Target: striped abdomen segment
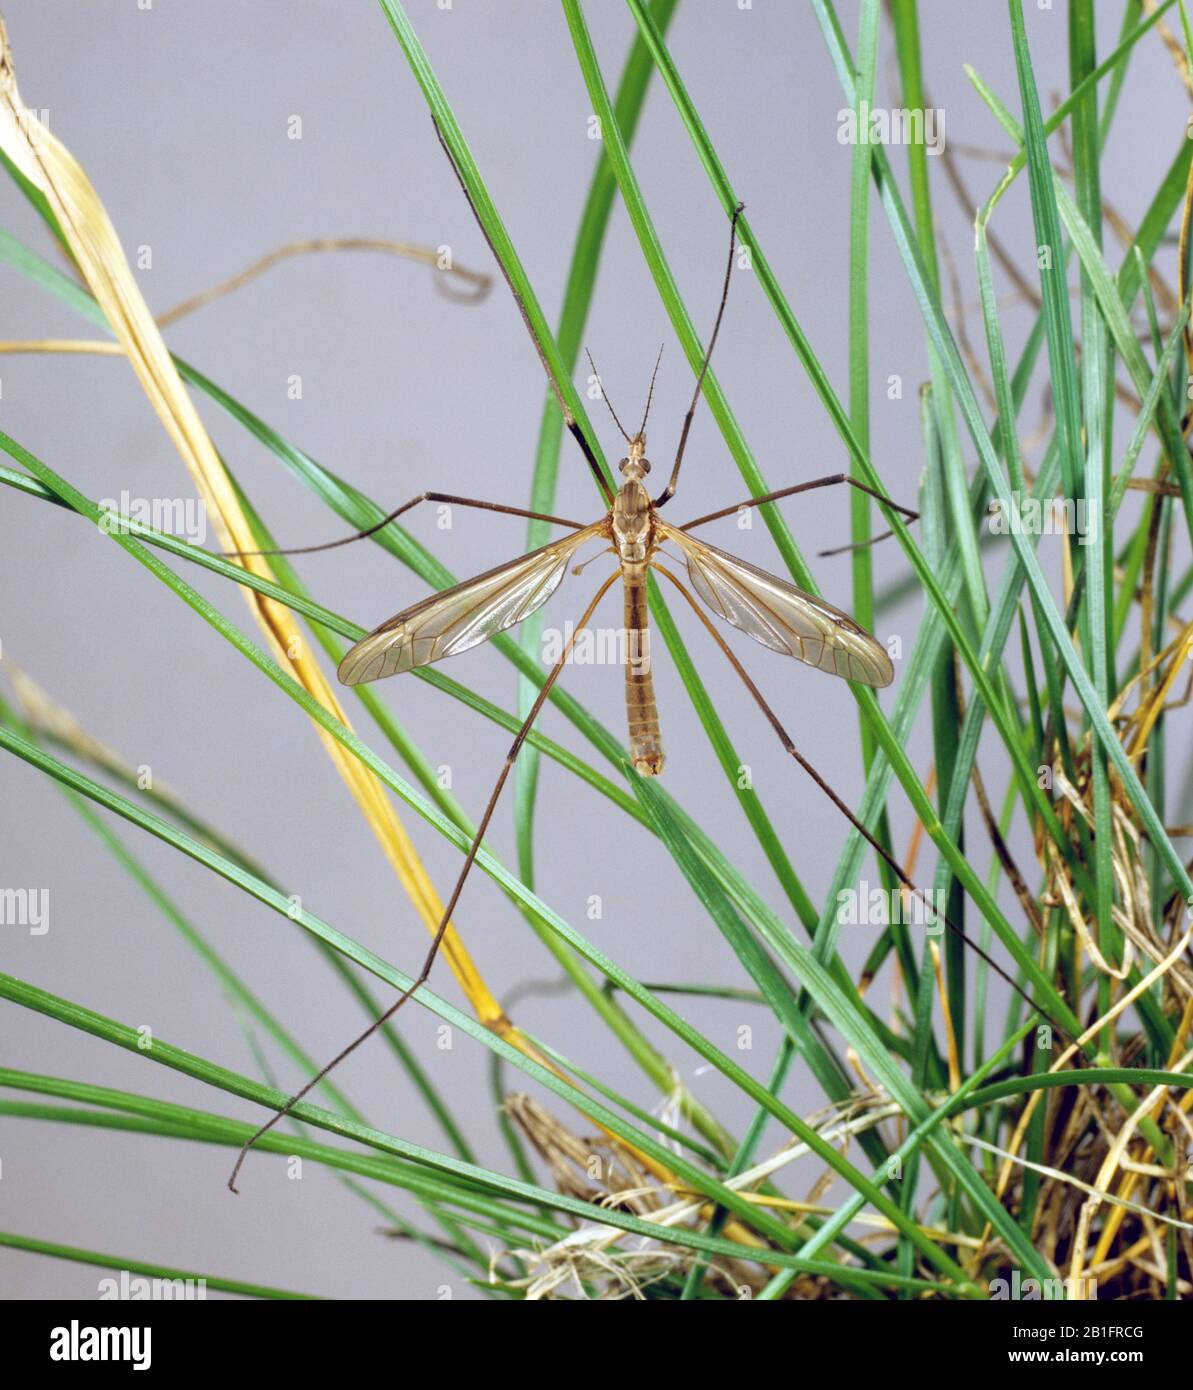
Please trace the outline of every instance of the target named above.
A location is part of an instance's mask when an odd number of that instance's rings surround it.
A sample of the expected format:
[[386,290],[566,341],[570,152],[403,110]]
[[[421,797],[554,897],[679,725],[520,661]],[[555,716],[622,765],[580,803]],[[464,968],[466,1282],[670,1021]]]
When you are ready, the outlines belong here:
[[657,775],[663,770],[664,758],[659,729],[659,721],[650,663],[649,633],[645,569],[632,570],[626,565],[624,575],[624,603],[626,643],[626,699],[631,760],[637,772],[645,777]]

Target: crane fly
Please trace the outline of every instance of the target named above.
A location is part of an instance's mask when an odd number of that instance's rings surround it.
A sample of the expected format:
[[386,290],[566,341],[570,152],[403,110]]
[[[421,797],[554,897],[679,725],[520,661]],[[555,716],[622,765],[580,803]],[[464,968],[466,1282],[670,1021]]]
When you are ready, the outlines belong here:
[[606,516],[532,552],[412,605],[376,628],[346,653],[337,670],[341,683],[350,686],[380,679],[462,653],[519,623],[543,606],[558,588],[572,559],[586,543],[603,538],[616,556],[623,585],[627,656],[625,668],[630,760],[638,774],[651,777],[663,771],[664,757],[650,666],[646,579],[665,541],[672,541],[682,553],[693,588],[716,615],[771,649],[828,672],[875,687],[888,686],[894,675],[887,651],[844,612],[749,563],[690,535],[691,525],[671,526],[660,517],[644,483],[650,469],[644,428],[628,440],[628,452],[619,465],[623,480]]
[[[907,890],[927,899],[886,849],[802,755],[693,592],[712,614],[771,650],[838,677],[878,689],[892,683],[894,671],[886,649],[846,613],[795,585],[692,535],[693,529],[742,511],[819,488],[848,484],[913,521],[919,516],[854,477],[840,472],[753,497],[674,526],[658,514],[676,494],[686,443],[727,305],[742,204],[738,204],[731,217],[729,257],[714,325],[682,426],[668,485],[653,499],[647,488],[646,427],[659,363],[656,359],[641,425],[630,437],[602,388],[601,394],[627,446],[616,491],[610,486],[586,435],[566,403],[537,339],[531,335],[565,420],[606,500],[606,515],[590,524],[503,504],[432,491],[422,493],[365,530],[337,541],[305,547],[235,554],[304,554],[336,548],[370,536],[423,502],[446,503],[556,524],[569,533],[527,554],[410,605],[369,633],[348,651],[338,666],[339,681],[349,687],[396,675],[461,654],[522,622],[550,600],[583,545],[603,539],[618,565],[600,585],[539,690],[513,742],[474,835],[420,971],[391,1007],[315,1076],[245,1142],[228,1181],[232,1191],[247,1152],[325,1076],[391,1018],[426,981],[512,767],[576,642],[607,592],[622,579],[627,650],[625,677],[630,762],[639,776],[659,776],[665,761],[648,652],[647,574],[653,569],[683,595],[757,702],[785,748],[890,867]],[[529,329],[528,313],[484,227],[438,126],[440,140]],[[1036,1009],[1040,1007],[988,954],[938,911],[941,919]],[[674,544],[686,567],[690,588],[659,558],[665,541]]]

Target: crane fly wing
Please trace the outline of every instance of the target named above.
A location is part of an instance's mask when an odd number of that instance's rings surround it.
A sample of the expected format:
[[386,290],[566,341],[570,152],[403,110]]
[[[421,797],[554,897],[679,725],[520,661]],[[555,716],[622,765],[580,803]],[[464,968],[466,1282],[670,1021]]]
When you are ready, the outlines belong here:
[[603,520],[410,606],[369,633],[345,655],[338,668],[338,678],[345,686],[365,683],[432,663],[470,649],[528,617],[546,602],[560,584],[572,555],[586,542],[603,533]]
[[768,648],[835,675],[874,687],[886,687],[893,679],[893,668],[886,650],[844,612],[753,565],[657,520],[655,525],[665,538],[675,541],[683,553],[692,587],[715,614]]

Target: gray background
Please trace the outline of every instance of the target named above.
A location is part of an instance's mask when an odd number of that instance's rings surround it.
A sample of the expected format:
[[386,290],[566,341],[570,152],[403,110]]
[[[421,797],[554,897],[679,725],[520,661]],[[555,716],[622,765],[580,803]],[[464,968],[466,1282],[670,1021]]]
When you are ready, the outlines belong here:
[[[363,234],[451,244],[462,263],[490,269],[488,254],[436,143],[415,83],[379,9],[371,3],[74,3],[10,0],[4,6],[22,92],[87,168],[126,246],[154,251],[140,284],[155,312],[231,274],[275,245],[304,236]],[[100,738],[177,790],[336,926],[409,970],[423,957],[424,933],[306,720],[239,656],[115,547],[57,509],[5,493],[0,548],[2,648]],[[447,304],[420,266],[345,254],[290,263],[169,332],[169,343],[315,457],[391,505],[431,486],[524,504],[543,397],[541,370],[503,286],[476,309]],[[337,1296],[425,1298],[474,1295],[433,1257],[380,1238],[377,1215],[315,1166],[293,1183],[272,1156],[249,1162],[238,1201],[225,1191],[226,1150],[8,1120],[0,1124],[0,1227],[105,1251]],[[840,395],[846,395],[849,150],[836,141],[841,94],[810,8],[766,1],[686,0],[672,25],[671,49],[782,285]],[[43,776],[9,758],[0,765],[1,882],[50,889],[51,931],[41,938],[4,928],[4,969],[251,1075],[256,1064],[213,979]],[[597,151],[585,131],[590,109],[561,13],[551,4],[411,1],[410,11],[551,322],[556,320],[575,227]],[[741,970],[663,851],[603,800],[544,763],[537,839],[539,893],[639,979],[743,982]],[[128,370],[115,358],[4,358],[0,424],[92,496],[188,496],[188,477]],[[359,1029],[360,1014],[294,927],[122,823],[116,831],[311,1053],[328,1057]],[[771,486],[839,469],[845,454],[753,279],[737,276],[716,367]],[[587,338],[623,416],[638,410],[659,342],[668,342],[651,418],[656,477],[669,460],[692,383],[621,207],[615,207]],[[666,253],[702,332],[712,316],[725,246],[726,223],[665,92],[652,86],[633,158]],[[875,463],[894,497],[913,503],[920,465],[915,387],[927,374],[920,321],[884,219],[872,218],[873,435]],[[814,899],[825,891],[845,824],[787,759],[704,633],[674,607],[739,750]],[[1007,147],[961,71],[967,60],[1018,110],[1005,6],[928,2],[922,8],[925,71],[951,143]],[[1106,192],[1133,226],[1170,161],[1188,108],[1168,57],[1153,37],[1136,54],[1107,158]],[[258,1119],[252,1108],[10,1005],[0,1012],[3,1061]],[[791,917],[666,658],[656,662],[670,790],[699,816],[786,919]],[[854,705],[845,688],[740,640],[736,645],[806,752],[851,802],[862,787]],[[509,738],[410,679],[380,690],[434,763],[450,762],[463,805],[478,816]],[[471,951],[499,993],[558,973],[508,902],[478,873],[456,917]],[[336,536],[339,524],[268,456],[201,399],[211,433],[281,538],[297,544]],[[410,573],[367,545],[302,562],[321,601],[369,626],[425,592]],[[523,998],[515,1017],[650,1107],[659,1097],[574,995]],[[436,1049],[433,1016],[412,1007],[401,1028],[465,1120],[482,1159],[504,1166],[479,1046]],[[347,1063],[337,1078],[378,1126],[438,1147],[441,1135],[379,1044]],[[418,515],[409,524],[457,574],[473,573],[520,551],[523,523],[459,511],[449,532]],[[746,491],[706,410],[693,428],[677,519],[736,500]],[[94,1297],[101,1271],[0,1250],[2,1295]],[[83,333],[67,310],[5,268],[3,337]],[[763,1010],[695,1001],[682,1010],[730,1051],[744,1022],[756,1030],[744,1063],[764,1076],[778,1037]],[[806,552],[849,538],[846,497],[826,491],[788,508]],[[1030,5],[1026,17],[1042,92],[1066,86],[1066,18]],[[747,1104],[690,1055],[668,1048],[682,1079],[732,1127],[746,1122]],[[570,670],[566,682],[612,728],[623,727],[621,674],[605,666]],[[586,7],[611,87],[634,31],[627,11],[608,1]],[[972,299],[971,228],[931,161],[938,218]],[[452,664],[450,674],[511,705],[513,669],[481,649]],[[556,508],[564,515],[596,516],[591,480],[567,442]],[[428,868],[446,893],[459,856],[411,814],[404,815]],[[727,524],[707,534],[762,565],[779,565],[765,532]],[[996,224],[1019,256],[1033,245],[1022,180]],[[3,223],[45,252],[45,233],[5,183]],[[185,575],[255,636],[239,595],[190,568]],[[578,616],[598,567],[555,597],[548,622]],[[824,591],[849,605],[848,560],[815,561]],[[921,614],[917,605],[885,615],[878,629],[911,645]],[[821,1099],[796,1066],[785,1099],[809,1112]],[[964,162],[976,198],[985,199],[1002,166]],[[513,862],[509,801],[497,815],[492,842]],[[874,554],[880,583],[906,568],[891,545]],[[984,767],[1000,793],[1006,758],[986,744]],[[891,92],[892,49],[884,26],[879,94]],[[1122,11],[1099,4],[1104,54]],[[549,710],[542,727],[576,747],[571,730]],[[1012,305],[1005,323],[1013,347],[1028,319]],[[925,774],[931,754],[922,729],[910,751]],[[873,938],[860,930],[845,949],[860,961]],[[892,372],[905,381],[901,402],[879,389]],[[591,893],[604,896],[603,920],[584,918]],[[899,845],[912,823],[894,794]],[[303,400],[286,399],[289,374],[302,374]],[[607,449],[616,449],[610,421],[593,411]],[[285,138],[289,115],[303,117],[302,141]],[[1187,760],[1173,730],[1174,785]],[[442,962],[435,987],[460,998]],[[971,826],[983,870],[989,850]]]

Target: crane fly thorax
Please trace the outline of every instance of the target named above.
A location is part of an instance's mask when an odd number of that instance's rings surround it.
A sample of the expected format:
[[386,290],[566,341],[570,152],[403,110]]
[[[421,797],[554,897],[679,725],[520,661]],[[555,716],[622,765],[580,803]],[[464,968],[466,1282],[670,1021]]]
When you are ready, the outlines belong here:
[[652,549],[653,529],[653,506],[648,492],[642,481],[651,468],[644,454],[645,438],[640,435],[631,441],[629,455],[620,462],[620,470],[624,479],[617,492],[612,512],[612,530],[619,557],[624,562],[638,565],[646,562]]

